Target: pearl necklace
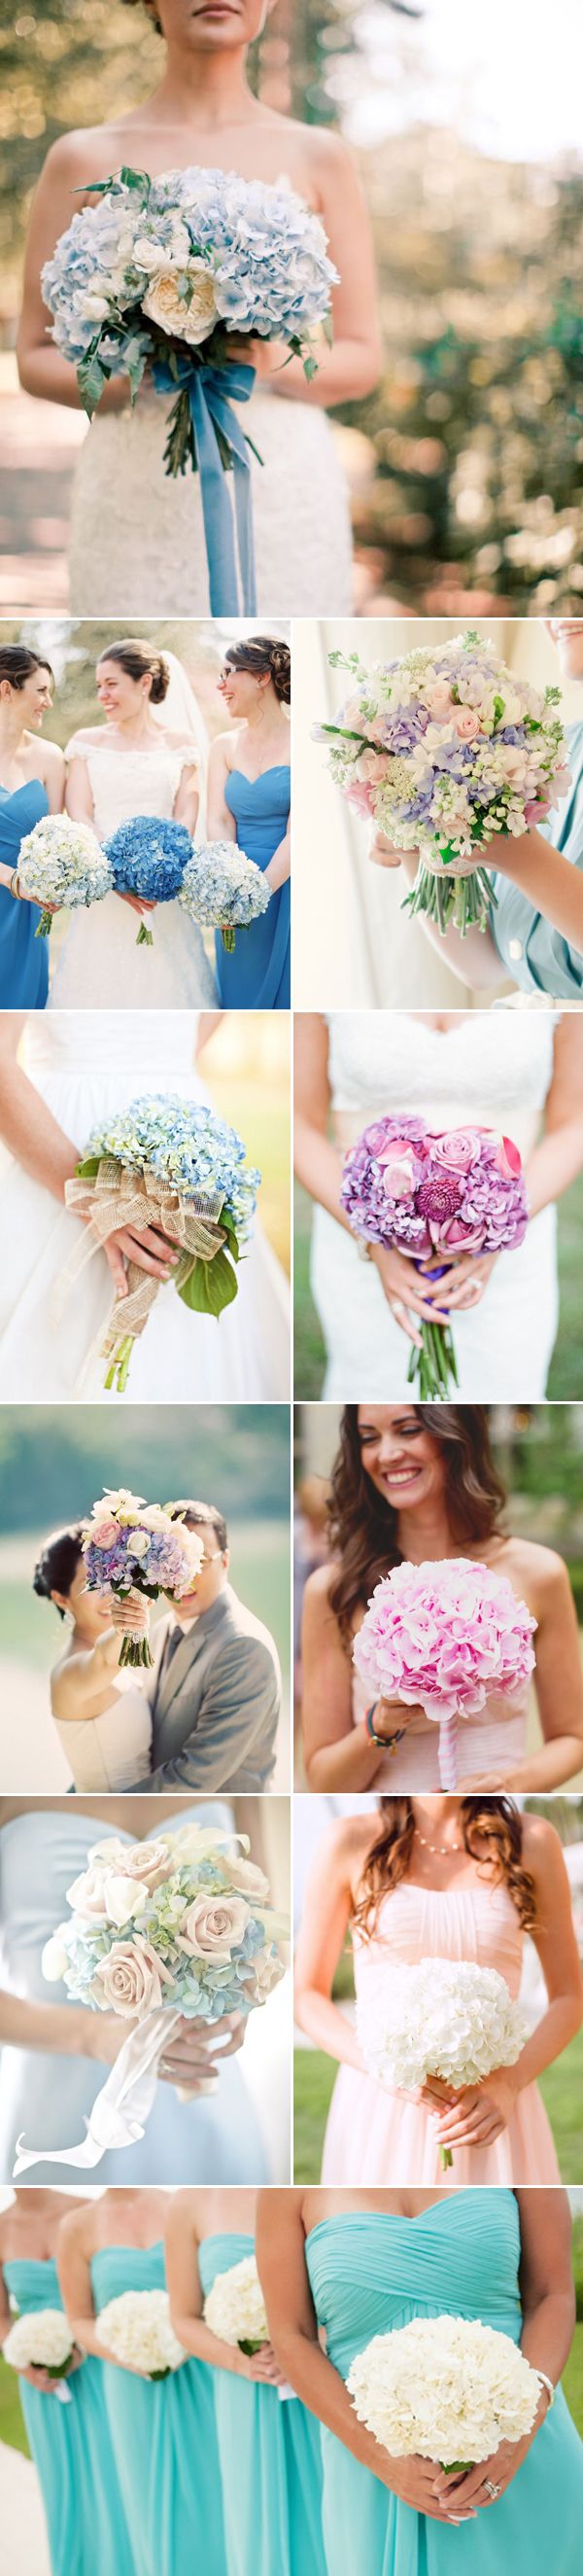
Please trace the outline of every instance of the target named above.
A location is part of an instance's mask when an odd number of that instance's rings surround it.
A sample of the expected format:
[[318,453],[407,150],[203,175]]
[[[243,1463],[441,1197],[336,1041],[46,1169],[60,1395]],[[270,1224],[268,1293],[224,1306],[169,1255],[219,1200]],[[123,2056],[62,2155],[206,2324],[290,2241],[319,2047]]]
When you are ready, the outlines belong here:
[[427,1849],[433,1855],[449,1857],[458,1852],[465,1852],[465,1844],[461,1842],[435,1843],[421,1833],[420,1828],[415,1826],[417,1837],[422,1847]]

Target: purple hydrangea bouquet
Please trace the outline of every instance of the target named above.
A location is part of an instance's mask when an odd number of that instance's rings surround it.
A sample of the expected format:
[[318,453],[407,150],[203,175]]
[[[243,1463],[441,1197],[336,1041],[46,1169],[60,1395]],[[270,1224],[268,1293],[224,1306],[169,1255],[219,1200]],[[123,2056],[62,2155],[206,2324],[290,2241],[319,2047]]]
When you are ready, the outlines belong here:
[[[106,1490],[101,1500],[96,1501],[82,1540],[87,1589],[105,1595],[111,1591],[121,1603],[137,1592],[151,1602],[162,1594],[173,1603],[191,1592],[203,1560],[203,1545],[197,1532],[186,1527],[181,1512],[173,1505],[148,1504],[127,1489]],[[127,1633],[123,1639],[119,1665],[151,1665],[153,1661],[147,1636],[139,1638]]]
[[[385,1116],[371,1122],[344,1158],[340,1198],[352,1231],[366,1243],[378,1243],[409,1257],[424,1276],[437,1280],[464,1256],[518,1248],[525,1235],[528,1212],[520,1152],[511,1139],[479,1127],[431,1133],[421,1118]],[[417,1373],[421,1401],[447,1397],[457,1382],[455,1351],[449,1326],[420,1319],[421,1349],[413,1346],[408,1374],[410,1384]]]

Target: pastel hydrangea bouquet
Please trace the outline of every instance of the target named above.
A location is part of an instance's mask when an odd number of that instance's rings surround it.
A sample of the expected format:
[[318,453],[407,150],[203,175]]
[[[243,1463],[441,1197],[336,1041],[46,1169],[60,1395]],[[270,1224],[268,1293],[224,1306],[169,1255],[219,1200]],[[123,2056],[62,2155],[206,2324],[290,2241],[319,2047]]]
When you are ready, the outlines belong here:
[[[121,822],[105,844],[105,858],[112,872],[115,889],[119,894],[131,894],[157,904],[171,901],[179,895],[185,871],[192,854],[192,840],[185,826],[174,820],[139,815]],[[153,945],[152,931],[142,919],[137,936],[136,945]]]
[[[163,1595],[173,1604],[190,1594],[202,1565],[204,1550],[198,1531],[187,1529],[181,1511],[172,1505],[147,1504],[128,1490],[106,1490],[101,1500],[96,1501],[82,1539],[87,1589],[105,1595],[110,1591],[120,1603],[137,1593],[150,1602]],[[123,1637],[119,1666],[152,1666],[153,1660],[147,1636],[139,1638],[129,1633]]]
[[42,273],[43,297],[53,318],[52,336],[61,353],[74,364],[83,404],[91,417],[112,377],[127,377],[134,402],[147,369],[158,393],[172,397],[164,457],[166,471],[174,477],[189,465],[200,473],[212,614],[237,614],[239,601],[233,530],[228,505],[221,493],[221,473],[233,468],[244,611],[256,614],[249,484],[250,442],[230,406],[250,399],[254,381],[254,367],[233,356],[232,343],[258,338],[280,343],[289,356],[301,358],[308,381],[317,369],[311,335],[322,327],[329,332],[331,288],[337,281],[322,225],[293,193],[219,169],[185,168],[154,178],[126,166],[90,192],[97,201],[76,214]]
[[[517,1249],[524,1238],[529,1217],[520,1152],[511,1139],[488,1129],[475,1127],[432,1133],[421,1118],[384,1115],[370,1123],[344,1157],[340,1201],[354,1233],[366,1243],[380,1243],[410,1258],[421,1275],[437,1281],[463,1256]],[[458,1376],[450,1326],[416,1317],[422,1348],[413,1345],[408,1372],[409,1384],[417,1376],[421,1401],[448,1396]]]
[[352,1648],[356,1669],[376,1697],[423,1708],[428,1719],[439,1726],[439,1765],[442,1790],[454,1790],[457,1782],[457,1737],[459,1724],[479,1716],[490,1698],[511,1701],[522,1693],[535,1667],[532,1639],[537,1623],[504,1574],[479,1562],[454,1556],[448,1560],[398,1564],[377,1584]]
[[490,846],[499,835],[517,837],[546,820],[551,807],[567,793],[570,782],[558,688],[547,686],[544,693],[509,671],[493,643],[481,641],[474,629],[450,642],[418,649],[367,672],[358,655],[330,654],[330,662],[351,674],[351,693],[335,721],[314,727],[314,738],[329,745],[331,774],[354,810],[371,818],[397,851],[419,851],[418,877],[402,908],[430,918],[444,934],[451,922],[463,936],[472,924],[485,931],[496,898],[489,870],[495,865]]
[[[255,2255],[251,2254],[217,2274],[204,2300],[204,2319],[209,2328],[220,2340],[250,2356],[256,2354],[270,2341],[269,2326]],[[277,2383],[277,2395],[282,2400],[293,2399],[295,2393],[288,2383]]]
[[[90,1134],[75,1178],[64,1185],[67,1206],[90,1222],[96,1250],[119,1228],[156,1227],[179,1248],[180,1256],[172,1275],[172,1285],[188,1309],[217,1317],[237,1294],[236,1264],[250,1236],[261,1176],[260,1170],[246,1165],[244,1141],[210,1106],[175,1096],[144,1096]],[[104,1386],[124,1393],[135,1340],[144,1329],[161,1282],[130,1260],[126,1269],[128,1294],[114,1304],[104,1336],[103,1355],[108,1362]],[[66,1286],[73,1284],[75,1256],[66,1275]],[[80,1246],[77,1263],[85,1259],[85,1245]]]
[[192,919],[201,927],[220,928],[224,950],[231,954],[235,948],[237,927],[246,928],[267,910],[271,892],[259,867],[231,840],[196,845],[184,870],[180,899]]
[[[418,1965],[399,1964],[392,1970],[388,1991],[361,1999],[357,2015],[358,2038],[369,2074],[392,2091],[415,2092],[430,2076],[439,2078],[455,2092],[480,2084],[497,2069],[516,2064],[529,2033],[527,2024],[504,1979],[496,1970],[470,1961],[431,1956]],[[442,2172],[453,2165],[450,2147],[439,2145],[439,2162]]]
[[119,2366],[137,2369],[152,2381],[163,2380],[188,2358],[172,2327],[168,2293],[163,2287],[143,2291],[129,2290],[121,2293],[104,2305],[96,2319],[96,2335],[104,2350]]
[[1,2347],[3,2360],[16,2371],[27,2371],[30,2367],[44,2370],[53,2382],[53,2394],[63,2403],[70,2403],[70,2393],[65,2383],[79,2355],[63,2309],[48,2307],[37,2310],[30,2309],[16,2317]]
[[114,888],[112,871],[92,828],[86,824],[73,822],[67,815],[49,815],[41,818],[21,843],[18,862],[19,893],[44,907],[34,936],[45,937],[50,935],[54,911],[62,908],[73,909],[99,902]]
[[435,2461],[446,2471],[462,2474],[474,2463],[491,2458],[502,2442],[519,2443],[532,2431],[540,2399],[540,2379],[510,2335],[474,2319],[445,2315],[411,2319],[407,2325],[375,2337],[353,2359],[346,2384],[359,2419],[393,2458],[417,2456]]
[[[77,2147],[52,2151],[48,2159],[86,2166],[98,2163],[106,2149],[124,2146],[142,2135],[154,2096],[158,2063],[182,2017],[210,2027],[227,2015],[248,2014],[263,2003],[284,1972],[275,1941],[288,1927],[265,1903],[269,1893],[266,1877],[248,1857],[248,1839],[190,1823],[145,1842],[130,1843],[109,1834],[89,1850],[88,1865],[67,1890],[71,1913],[51,1937],[43,1953],[43,1974],[52,1983],[62,1978],[70,1997],[90,2009],[113,2013],[128,2024],[128,2037],[94,2104],[85,2140]],[[45,2148],[27,2149],[19,2139],[17,2172],[46,2157]]]

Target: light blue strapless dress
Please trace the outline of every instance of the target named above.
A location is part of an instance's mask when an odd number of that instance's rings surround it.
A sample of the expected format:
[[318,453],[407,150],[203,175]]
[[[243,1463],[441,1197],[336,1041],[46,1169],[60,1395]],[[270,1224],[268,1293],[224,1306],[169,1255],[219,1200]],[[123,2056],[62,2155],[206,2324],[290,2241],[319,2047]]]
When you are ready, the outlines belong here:
[[[306,2260],[318,2322],[325,2328],[328,2356],[344,2379],[354,2357],[374,2336],[405,2325],[413,2317],[448,2313],[477,2318],[519,2340],[521,2325],[519,2286],[520,2237],[518,2204],[513,2193],[501,2187],[477,2187],[449,2195],[411,2220],[370,2211],[331,2218],[314,2227],[307,2240]],[[538,2576],[579,2576],[583,2519],[583,2448],[561,2391],[506,2494],[466,2524],[454,2527],[417,2513],[390,2493],[326,2428],[322,2435],[324,2466],[324,2529],[328,2576],[438,2576]]]
[[[66,2406],[20,2379],[20,2397],[27,2432],[43,2498],[53,2576],[105,2576],[105,2571],[115,2570],[115,2576],[134,2576],[134,2565],[111,2447],[104,2391],[104,2371],[102,2363],[89,2356],[69,2381],[71,2402]],[[13,2259],[4,2265],[4,2280],[21,2313],[63,2305],[55,2261]]]
[[[41,1962],[44,1943],[68,1913],[66,1892],[75,1876],[85,1869],[90,1847],[107,1835],[108,1826],[79,1810],[72,1798],[66,1811],[33,1811],[10,1820],[0,1831],[0,1985],[32,2001],[66,2004],[66,1988],[43,1978]],[[258,2124],[236,2060],[230,2057],[221,2070],[215,2095],[180,2104],[173,2086],[160,2081],[143,2139],[131,2147],[106,2154],[94,2173],[96,2184],[256,2183],[264,2179],[265,2159]],[[71,2146],[83,2138],[85,2121],[108,2070],[93,2060],[10,2048],[3,2051],[0,2075],[0,2184],[11,2183],[17,2138],[22,2133],[27,2145]],[[71,2188],[72,2168],[40,2162],[31,2172],[31,2181]],[[224,1805],[211,1801],[204,1821],[223,1826],[231,1821]],[[184,1822],[201,1812],[197,1804],[185,1812]]]
[[[6,886],[0,884],[0,1009],[40,1010],[46,1006],[48,986],[48,941],[35,935],[41,917],[36,905],[14,899]],[[50,808],[44,783],[34,779],[25,782],[15,791],[9,792],[0,786],[0,862],[12,869],[16,867],[22,841]]]
[[[220,1004],[229,1008],[290,1009],[290,926],[291,916],[290,879],[273,894],[266,912],[248,928],[237,931],[234,953],[225,953],[220,933],[215,934],[216,972]],[[286,832],[290,807],[291,775],[289,765],[275,765],[252,781],[238,768],[230,770],[225,791],[226,801],[236,821],[236,842],[264,873]]]
[[[213,2371],[218,2442],[222,2477],[227,2576],[325,2576],[321,2521],[322,2460],[319,2423],[297,2399],[281,2401],[275,2388],[250,2381],[218,2368]],[[205,2297],[216,2276],[253,2253],[253,2238],[244,2233],[211,2234],[199,2247],[199,2270]]]
[[[529,898],[500,872],[494,880],[498,906],[490,914],[490,925],[498,952],[517,986],[526,993],[541,992],[558,999],[577,1000],[583,988],[583,954],[572,947],[541,913],[535,912]],[[540,826],[543,836],[577,868],[583,869],[583,722],[567,729],[568,756],[572,774],[572,787],[559,812],[553,812],[546,825]]]
[[[113,2452],[131,2540],[133,2576],[204,2576],[225,2576],[221,2491],[211,2372],[203,2363],[188,2360],[171,2377],[153,2383],[106,2361],[103,2366],[104,2395]],[[91,2275],[96,2311],[128,2289],[143,2290],[165,2287],[164,2249],[161,2243],[147,2250],[114,2245],[100,2249],[92,2258]]]

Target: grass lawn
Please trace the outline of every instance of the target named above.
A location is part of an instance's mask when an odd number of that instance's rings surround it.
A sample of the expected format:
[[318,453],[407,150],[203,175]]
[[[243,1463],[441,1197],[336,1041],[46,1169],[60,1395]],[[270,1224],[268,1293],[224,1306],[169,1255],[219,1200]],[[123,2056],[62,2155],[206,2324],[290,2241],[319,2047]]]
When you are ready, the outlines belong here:
[[20,2403],[17,2374],[5,2363],[0,2359],[0,2441],[14,2447],[29,2457],[29,2448]]
[[[321,2052],[298,2048],[295,2052],[294,2089],[294,2174],[296,2183],[313,2184],[319,2181],[324,2130],[336,2072],[336,2063]],[[583,2030],[558,2061],[542,2077],[540,2087],[552,2128],[563,2182],[571,2184],[583,2181]]]

